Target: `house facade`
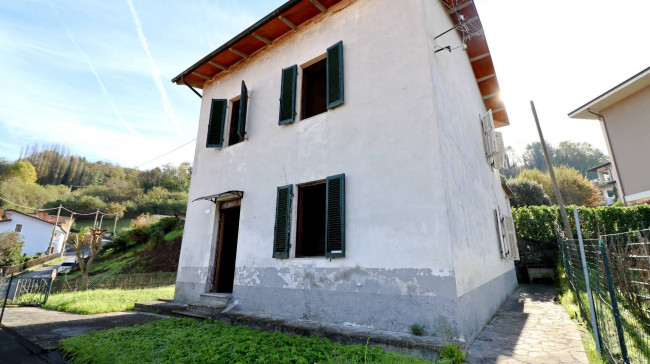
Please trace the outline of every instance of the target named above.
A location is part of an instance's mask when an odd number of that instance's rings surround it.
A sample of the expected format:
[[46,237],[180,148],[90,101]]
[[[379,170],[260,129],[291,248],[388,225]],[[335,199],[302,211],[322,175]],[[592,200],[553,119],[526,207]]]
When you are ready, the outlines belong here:
[[424,324],[428,331],[471,341],[517,285],[513,261],[517,257],[514,227],[497,167],[500,163],[494,127],[509,125],[505,109],[498,97],[498,84],[476,9],[471,1],[445,2],[429,0],[288,1],[287,3],[176,77],[173,82],[203,91],[190,195],[174,300],[190,303],[217,297],[231,299],[236,310],[406,332],[412,323]]
[[613,179],[616,184],[619,196],[626,204],[631,205],[650,202],[650,168],[646,157],[650,152],[650,145],[647,140],[650,135],[650,124],[647,119],[650,112],[650,67],[649,67],[570,113],[570,118],[599,120],[605,139],[612,164]]
[[616,181],[613,177],[612,166],[611,162],[604,163],[605,164],[588,169],[587,172],[597,172],[598,178],[591,181],[594,186],[600,190],[602,196],[606,206],[612,205],[615,201],[617,193],[616,185]]
[[[4,211],[5,219],[0,220],[0,232],[13,231],[18,232],[22,238],[23,243],[22,252],[28,256],[35,256],[39,253],[47,254],[48,249],[50,249],[49,254],[60,253],[64,246],[72,220],[69,219],[65,220],[61,219],[60,223],[54,229],[56,216],[49,216],[40,212],[34,215],[25,213],[18,211],[9,209]],[[54,230],[54,237],[50,248],[53,230]]]

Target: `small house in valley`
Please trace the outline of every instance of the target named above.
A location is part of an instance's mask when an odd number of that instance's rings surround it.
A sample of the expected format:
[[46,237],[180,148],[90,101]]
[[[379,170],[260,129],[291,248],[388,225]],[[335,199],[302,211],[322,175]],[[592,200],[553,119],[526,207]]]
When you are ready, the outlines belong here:
[[192,179],[175,294],[177,302],[209,305],[230,302],[235,310],[405,332],[414,322],[458,340],[472,340],[517,285],[513,262],[518,257],[514,226],[499,172],[504,160],[502,139],[496,128],[509,125],[492,60],[475,5],[471,0],[290,0],[172,79],[202,97]]
[[23,243],[22,253],[28,256],[35,256],[40,253],[45,254],[51,254],[60,253],[64,246],[74,219],[67,217],[59,217],[58,222],[55,227],[56,215],[49,215],[43,212],[39,212],[35,214],[30,214],[11,209],[3,211],[5,218],[0,221],[0,232],[11,231],[15,231],[21,236]]

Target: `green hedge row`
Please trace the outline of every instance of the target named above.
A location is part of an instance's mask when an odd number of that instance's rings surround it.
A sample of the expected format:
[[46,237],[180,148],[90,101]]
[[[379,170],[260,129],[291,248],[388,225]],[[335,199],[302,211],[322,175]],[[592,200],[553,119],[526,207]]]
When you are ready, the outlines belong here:
[[[577,239],[577,234],[572,209],[577,208],[579,214],[583,238],[588,239],[596,239],[601,234],[609,234],[650,228],[650,205],[639,205],[628,207],[599,207],[567,206],[567,212],[574,236]],[[562,229],[561,219],[558,206],[529,206],[517,208],[513,208],[513,217],[518,237],[526,239],[553,242],[557,241],[554,227],[556,223]]]

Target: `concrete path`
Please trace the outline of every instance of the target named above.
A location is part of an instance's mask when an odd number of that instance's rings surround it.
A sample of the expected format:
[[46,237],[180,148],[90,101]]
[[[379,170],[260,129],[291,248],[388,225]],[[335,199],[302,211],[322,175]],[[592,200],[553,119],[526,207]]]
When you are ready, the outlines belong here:
[[158,314],[131,311],[89,315],[83,315],[57,311],[34,307],[19,307],[15,308],[7,308],[3,317],[2,326],[39,347],[46,350],[53,350],[57,348],[60,340],[68,337],[77,336],[95,330],[101,330],[121,326],[131,326],[151,322],[166,317]]
[[554,287],[545,285],[522,285],[519,290],[511,295],[469,348],[468,359],[469,363],[499,363],[503,364],[534,363],[574,363],[589,364],[582,342],[576,322],[572,321],[562,306],[554,302],[555,293]]

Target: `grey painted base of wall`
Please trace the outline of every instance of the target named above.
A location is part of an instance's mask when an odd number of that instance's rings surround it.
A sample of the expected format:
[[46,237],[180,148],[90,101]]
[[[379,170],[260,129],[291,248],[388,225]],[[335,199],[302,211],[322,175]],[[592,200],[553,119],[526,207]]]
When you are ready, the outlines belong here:
[[487,323],[510,294],[514,292],[518,287],[515,268],[470,291],[462,296],[458,300],[458,320],[459,324],[462,328],[463,337],[467,343],[473,341]]
[[[427,295],[412,295],[389,292],[382,293],[362,292],[310,288],[306,289],[235,285],[233,295],[238,311],[270,314],[290,318],[304,319],[341,324],[358,325],[383,330],[403,332],[410,332],[410,327],[414,322],[424,325],[426,333],[471,342],[499,308],[502,303],[517,287],[515,270],[513,269],[456,299],[446,297]],[[206,283],[177,282],[176,286],[175,301],[185,303],[197,301],[206,288]]]
[[455,324],[456,311],[455,302],[447,298],[431,296],[418,296],[394,294],[377,294],[308,289],[285,289],[243,286],[235,286],[233,296],[238,302],[238,310],[246,312],[255,312],[287,317],[342,324],[350,324],[392,331],[410,332],[410,326],[414,323],[424,324],[427,333],[451,333],[454,337],[458,329]]

